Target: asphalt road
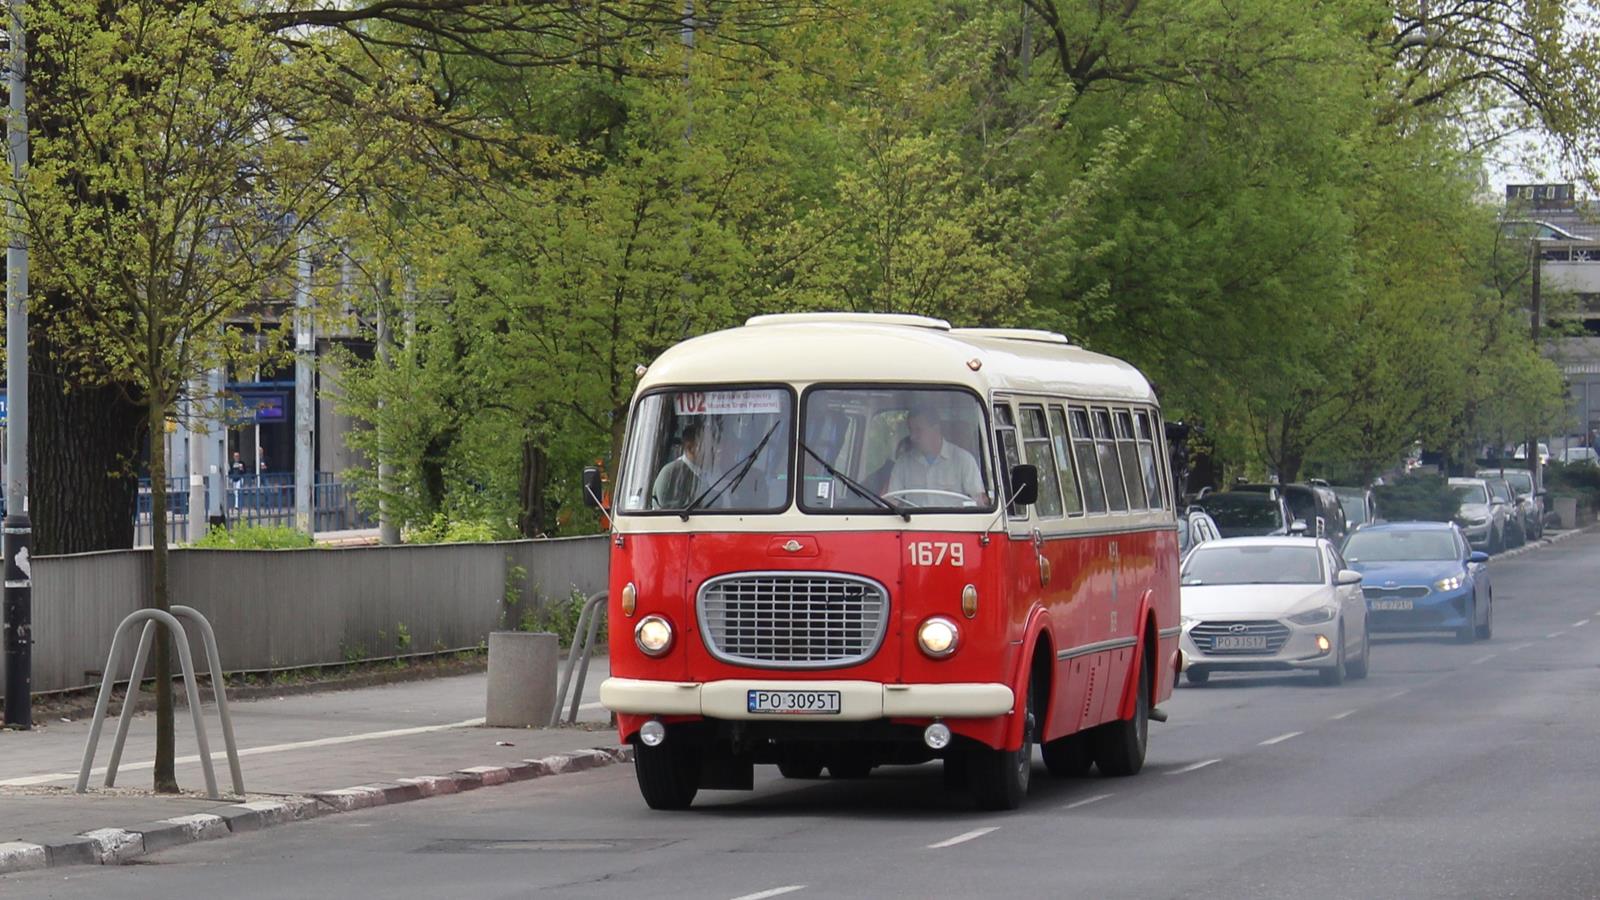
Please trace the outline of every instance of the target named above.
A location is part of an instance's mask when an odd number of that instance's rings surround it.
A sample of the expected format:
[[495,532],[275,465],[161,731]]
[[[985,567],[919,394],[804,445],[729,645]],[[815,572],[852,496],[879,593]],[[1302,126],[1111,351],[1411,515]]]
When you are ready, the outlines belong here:
[[791,782],[760,769],[754,793],[706,792],[688,814],[651,813],[639,799],[630,769],[618,767],[324,819],[160,854],[141,866],[43,871],[0,880],[3,897],[464,897],[685,897],[704,898],[948,896],[1600,898],[1600,538],[1588,535],[1490,566],[1495,585],[1495,638],[1462,646],[1446,639],[1386,640],[1374,647],[1372,677],[1337,688],[1320,687],[1313,676],[1216,676],[1208,687],[1181,689],[1168,706],[1171,722],[1152,725],[1150,765],[1132,779],[1051,780],[1039,766],[1027,807],[1014,814],[986,814],[943,792],[937,766],[880,770],[864,781]]

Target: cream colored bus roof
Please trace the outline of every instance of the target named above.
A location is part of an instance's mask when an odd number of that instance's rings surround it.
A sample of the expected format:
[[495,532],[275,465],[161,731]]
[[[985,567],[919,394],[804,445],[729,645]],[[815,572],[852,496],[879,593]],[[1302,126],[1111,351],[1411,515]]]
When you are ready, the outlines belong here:
[[[757,316],[746,325],[693,338],[668,349],[648,369],[640,380],[640,391],[667,385],[768,382],[803,384],[819,382],[885,382],[961,384],[985,394],[992,390],[1034,394],[1062,394],[1075,397],[1155,404],[1156,398],[1143,374],[1124,361],[1073,346],[1061,334],[1023,329],[952,329],[945,321],[917,316],[827,313]],[[975,360],[980,364],[975,372],[968,364]]]

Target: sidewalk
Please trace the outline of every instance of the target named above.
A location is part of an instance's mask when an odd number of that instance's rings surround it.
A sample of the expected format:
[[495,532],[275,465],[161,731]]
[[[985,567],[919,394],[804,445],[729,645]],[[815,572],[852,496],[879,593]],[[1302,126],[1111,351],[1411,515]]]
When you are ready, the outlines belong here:
[[[120,861],[186,840],[203,839],[300,818],[618,762],[624,758],[597,698],[599,685],[608,672],[604,656],[591,664],[577,726],[549,729],[501,729],[482,726],[487,676],[482,673],[343,691],[230,703],[247,797],[226,796],[231,786],[215,706],[205,702],[207,731],[222,801],[207,799],[189,717],[180,707],[176,731],[180,796],[150,794],[155,717],[145,713],[134,718],[115,790],[102,787],[115,727],[115,704],[103,731],[88,794],[72,792],[88,732],[88,720],[45,722],[31,732],[0,732],[0,873],[48,865]],[[106,829],[97,843],[73,837]],[[141,834],[137,854],[127,843]],[[192,817],[175,825],[174,817]]]

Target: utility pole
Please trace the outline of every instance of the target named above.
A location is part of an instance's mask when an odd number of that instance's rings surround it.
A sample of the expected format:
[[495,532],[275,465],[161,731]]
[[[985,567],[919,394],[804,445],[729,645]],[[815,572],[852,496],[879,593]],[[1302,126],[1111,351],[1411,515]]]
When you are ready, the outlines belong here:
[[198,378],[191,380],[189,389],[187,433],[188,443],[188,498],[187,539],[191,544],[205,537],[208,527],[207,505],[205,501],[206,487],[205,469],[206,457],[206,433],[203,423],[203,408],[204,380]]
[[[393,519],[387,492],[393,489],[395,472],[388,450],[380,439],[378,449],[378,463],[377,470],[379,497],[379,540],[381,545],[394,545],[400,543],[399,529]],[[378,285],[377,321],[375,354],[380,367],[386,371],[392,366],[393,342],[391,314],[389,310],[390,289],[391,285],[388,276],[384,274]],[[385,402],[381,397],[378,402],[380,411],[384,408]],[[384,427],[381,414],[379,428]]]
[[12,166],[12,183],[7,205],[10,231],[7,253],[6,342],[7,415],[6,442],[8,465],[5,489],[6,511],[3,524],[5,574],[4,595],[4,647],[6,683],[4,725],[28,730],[32,725],[31,696],[31,523],[28,504],[28,272],[27,230],[20,202],[20,192],[24,189],[28,157],[28,133],[25,98],[26,61],[23,0],[11,0],[9,30],[9,110],[7,133]]
[[298,221],[297,237],[294,324],[296,358],[295,373],[295,431],[294,496],[296,529],[308,535],[314,534],[313,504],[315,471],[314,448],[314,392],[313,387],[315,338],[310,295],[311,262],[307,224]]
[[[1530,275],[1531,293],[1530,301],[1531,313],[1530,332],[1535,351],[1539,351],[1542,314],[1542,264],[1541,241],[1535,236],[1530,239],[1531,253],[1531,271]],[[1539,454],[1537,436],[1529,437],[1526,451],[1535,492],[1542,491],[1542,461]],[[1543,501],[1538,504],[1540,517],[1543,516]]]

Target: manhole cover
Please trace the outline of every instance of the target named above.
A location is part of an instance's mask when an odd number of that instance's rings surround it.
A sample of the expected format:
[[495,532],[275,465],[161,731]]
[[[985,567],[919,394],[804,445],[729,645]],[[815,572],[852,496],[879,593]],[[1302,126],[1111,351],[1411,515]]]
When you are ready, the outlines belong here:
[[610,852],[652,850],[674,842],[669,840],[626,838],[500,838],[496,839],[439,839],[421,848],[419,852],[460,853],[520,853],[543,852]]

